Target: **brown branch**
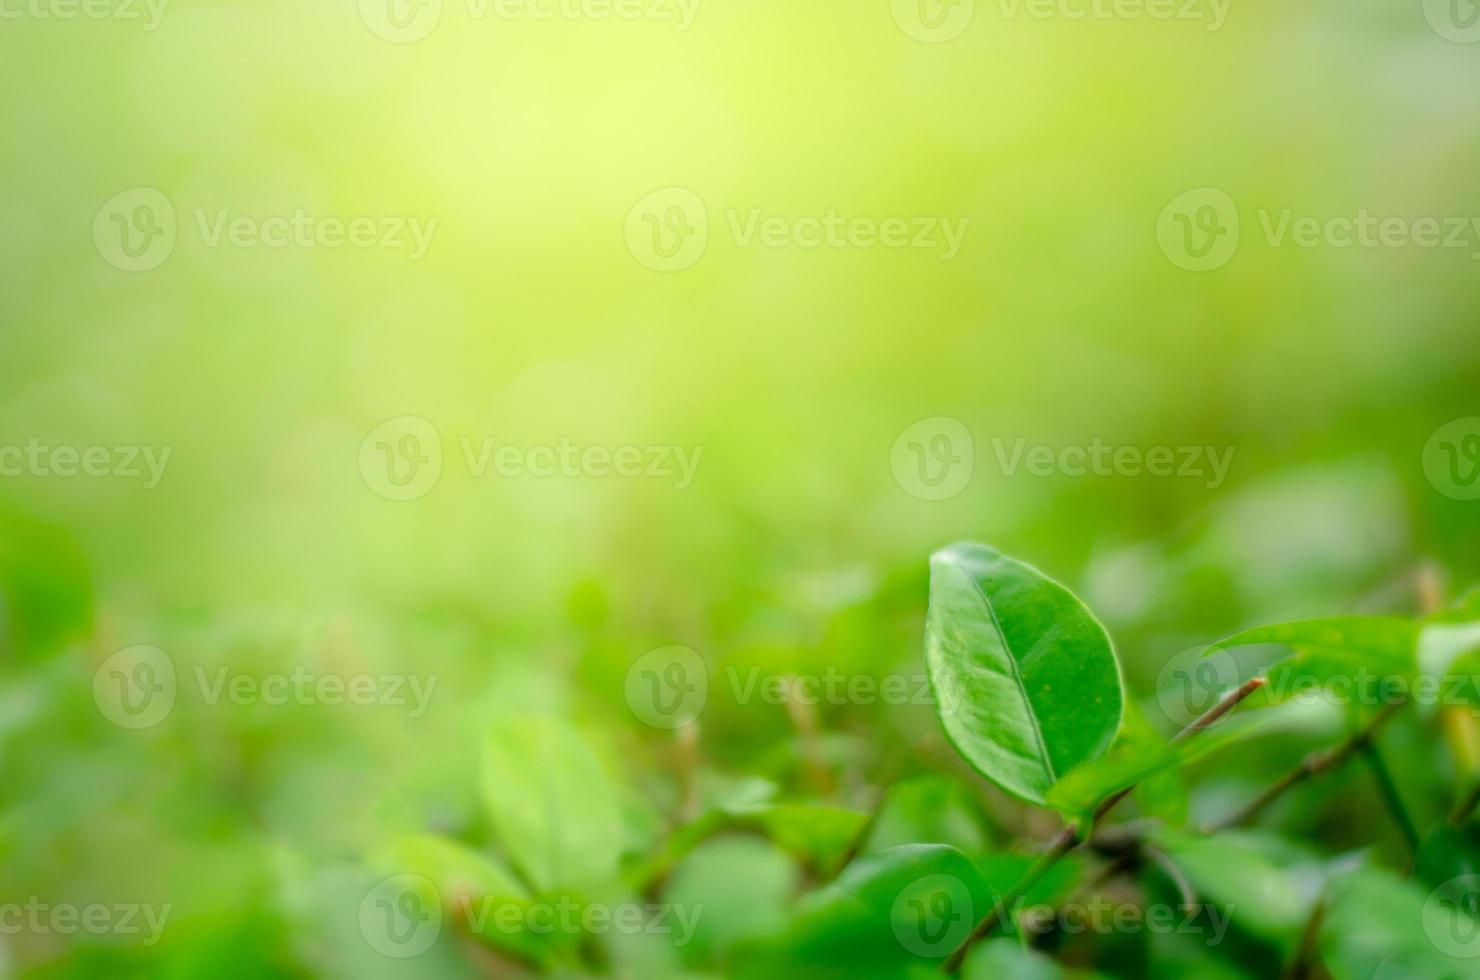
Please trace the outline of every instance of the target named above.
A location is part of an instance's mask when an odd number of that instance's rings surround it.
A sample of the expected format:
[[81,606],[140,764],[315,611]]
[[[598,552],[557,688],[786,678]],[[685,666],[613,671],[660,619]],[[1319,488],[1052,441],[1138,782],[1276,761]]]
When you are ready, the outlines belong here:
[[[1133,784],[1106,797],[1095,809],[1082,837],[1078,823],[1069,823],[1050,841],[1044,853],[1013,887],[998,900],[962,943],[942,964],[943,971],[952,976],[959,971],[967,955],[976,944],[995,930],[1007,910],[1014,904],[1063,857],[1080,844],[1098,822],[1136,788]],[[1225,696],[1207,712],[1182,729],[1171,741],[1178,742],[1205,729],[1222,718],[1266,683],[1266,679],[1262,676],[1251,679]]]
[[1203,827],[1204,833],[1214,833],[1247,822],[1280,796],[1296,785],[1338,767],[1371,740],[1376,732],[1406,701],[1398,700],[1387,704],[1360,729],[1335,746],[1306,756],[1298,766],[1287,773],[1244,806],[1230,814]]

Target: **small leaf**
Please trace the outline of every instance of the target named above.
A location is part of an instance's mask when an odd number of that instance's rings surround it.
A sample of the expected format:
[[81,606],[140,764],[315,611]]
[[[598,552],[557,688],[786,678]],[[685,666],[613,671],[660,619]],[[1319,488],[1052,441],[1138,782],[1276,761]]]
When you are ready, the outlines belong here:
[[616,792],[588,745],[567,725],[552,716],[512,716],[501,717],[493,725],[484,746],[482,789],[490,819],[513,864],[538,891],[550,891],[559,888],[595,891],[614,880],[622,841]]
[[1406,674],[1415,670],[1419,625],[1411,620],[1389,617],[1345,616],[1298,621],[1258,627],[1240,632],[1210,645],[1204,655],[1241,646],[1266,644],[1287,646],[1295,650],[1314,649],[1349,656],[1358,664],[1368,666],[1376,670]]
[[1225,747],[1276,728],[1281,720],[1259,712],[1225,718],[1214,728],[1199,733],[1197,737],[1175,742],[1140,740],[1127,740],[1115,746],[1105,756],[1082,764],[1063,776],[1048,794],[1046,803],[1066,813],[1083,814],[1093,810],[1098,803],[1117,790],[1171,773]]
[[1111,643],[1103,627],[1076,596],[1035,569],[979,544],[954,544],[932,556],[929,612],[926,633],[927,662],[943,727],[958,751],[976,770],[1012,794],[1030,802],[1042,803],[1053,784],[1073,767],[1104,754],[1120,724],[1123,688]]
[[858,858],[835,882],[809,895],[799,903],[797,915],[783,936],[754,950],[755,958],[732,976],[763,978],[815,976],[889,978],[903,976],[923,964],[937,964],[961,943],[992,902],[991,890],[975,864],[957,849],[938,845],[907,845]]
[[868,815],[861,811],[833,807],[799,804],[734,805],[725,810],[734,826],[752,828],[768,837],[783,849],[817,869],[830,869],[836,865],[861,834],[868,820]]
[[924,776],[899,782],[889,788],[869,835],[865,850],[870,853],[905,844],[925,842],[947,844],[970,854],[978,853],[988,844],[980,819],[958,783],[938,776]]
[[961,975],[964,980],[1054,980],[1062,980],[1066,975],[1062,968],[1052,959],[1023,945],[1020,941],[1009,938],[997,938],[982,943],[970,953],[963,965]]
[[458,897],[477,898],[525,898],[528,892],[508,871],[486,856],[455,841],[427,834],[418,834],[397,839],[380,852],[378,863],[387,869],[400,873],[419,875],[433,881],[445,902],[454,903]]
[[1227,831],[1213,838],[1170,832],[1158,835],[1158,842],[1190,881],[1204,903],[1221,907],[1237,926],[1264,938],[1291,944],[1307,920],[1318,890],[1305,877],[1285,865],[1290,859],[1275,840],[1257,834]]

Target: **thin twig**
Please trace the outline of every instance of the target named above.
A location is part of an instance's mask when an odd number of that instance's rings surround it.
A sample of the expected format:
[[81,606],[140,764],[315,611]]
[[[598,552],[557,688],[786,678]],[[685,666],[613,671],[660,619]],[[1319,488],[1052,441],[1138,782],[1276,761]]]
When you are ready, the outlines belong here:
[[1163,850],[1146,844],[1142,850],[1165,872],[1177,889],[1184,907],[1191,907],[1200,905],[1196,891],[1192,884],[1180,867]]
[[1405,702],[1400,700],[1387,704],[1360,729],[1335,746],[1309,755],[1294,769],[1287,773],[1241,808],[1226,816],[1203,827],[1204,833],[1214,833],[1247,822],[1277,798],[1296,785],[1341,765],[1364,744],[1370,740],[1376,732]]
[[1377,747],[1375,740],[1369,737],[1361,743],[1360,750],[1373,775],[1385,804],[1405,840],[1410,855],[1415,854],[1419,844],[1419,835],[1413,820],[1402,800],[1395,782]]
[[[1097,823],[1136,788],[1134,783],[1106,797],[1096,808],[1082,835],[1079,823],[1069,823],[1051,840],[1040,858],[1007,893],[998,900],[962,943],[942,964],[943,971],[951,975],[958,973],[967,955],[976,943],[993,932],[1006,912],[1063,857],[1081,843]],[[1178,733],[1171,741],[1179,742],[1215,723],[1266,683],[1266,679],[1260,675],[1247,681]]]
[[1480,781],[1476,781],[1467,793],[1458,803],[1450,816],[1449,821],[1452,826],[1460,827],[1480,803]]
[[1314,903],[1309,917],[1302,932],[1300,942],[1293,956],[1287,976],[1290,980],[1306,980],[1311,975],[1317,959],[1319,935],[1325,917],[1326,905],[1326,895],[1321,895]]

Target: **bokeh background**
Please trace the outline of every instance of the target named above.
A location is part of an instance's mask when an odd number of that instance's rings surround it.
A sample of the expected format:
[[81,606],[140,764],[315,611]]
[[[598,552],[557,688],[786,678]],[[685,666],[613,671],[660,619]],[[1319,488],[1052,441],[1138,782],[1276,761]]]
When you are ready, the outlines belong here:
[[[162,941],[27,931],[0,937],[0,976],[467,976],[517,974],[521,966],[445,937],[427,958],[388,960],[363,942],[355,917],[386,840],[432,832],[500,857],[479,783],[488,726],[513,715],[559,719],[589,747],[620,801],[623,866],[654,852],[670,829],[727,792],[866,807],[893,778],[959,770],[927,705],[825,704],[811,714],[738,697],[726,673],[918,675],[928,553],[962,537],[990,541],[1076,587],[1113,631],[1130,691],[1152,704],[1161,667],[1182,650],[1253,623],[1343,611],[1407,613],[1480,580],[1480,503],[1435,475],[1438,429],[1478,415],[1480,228],[1458,248],[1275,243],[1264,225],[1280,218],[1480,216],[1480,47],[1435,4],[1242,1],[1191,18],[1034,16],[1015,6],[701,0],[687,28],[658,18],[500,16],[460,0],[390,10],[346,0],[171,1],[158,15],[60,18],[61,0],[35,0],[0,19],[6,140],[0,148],[0,445],[169,449],[163,479],[22,472],[0,479],[0,888],[12,902],[171,904]],[[733,844],[684,879],[717,913],[701,943],[664,960],[703,976],[724,973],[729,944],[782,923],[808,873],[767,843]],[[254,678],[295,671],[437,679],[424,713],[396,705],[204,703],[193,677],[222,668]],[[680,447],[699,459],[693,478],[471,474],[461,440],[507,446]],[[960,249],[747,244],[732,230],[751,216],[969,219]],[[428,248],[211,244],[208,227],[220,216],[415,217],[435,226]],[[1008,472],[1013,446],[1086,447],[1213,447],[1232,456],[1226,477]],[[692,743],[643,722],[627,697],[628,668],[649,650],[675,644],[693,649],[708,670],[709,700]],[[109,656],[142,644],[167,654],[181,685],[169,717],[141,730],[114,724],[93,685]],[[1157,222],[1179,194],[1218,189],[1236,209],[1238,247],[1216,268],[1190,272]],[[109,201],[141,187],[168,201],[174,246],[143,272],[122,269]],[[642,201],[673,187],[707,228],[702,255],[672,272],[652,268]],[[401,501],[377,471],[378,432],[400,451],[408,423],[442,468],[434,487]],[[1220,799],[1297,759],[1307,744],[1281,735],[1205,782]],[[982,844],[1039,828],[986,789],[971,789]],[[1401,776],[1436,807],[1446,771],[1417,729]],[[1341,844],[1391,833],[1311,808],[1290,819]],[[960,489],[945,499],[911,475],[946,460]],[[734,867],[761,868],[763,900],[736,902]],[[658,968],[619,952],[603,965],[627,976]]]

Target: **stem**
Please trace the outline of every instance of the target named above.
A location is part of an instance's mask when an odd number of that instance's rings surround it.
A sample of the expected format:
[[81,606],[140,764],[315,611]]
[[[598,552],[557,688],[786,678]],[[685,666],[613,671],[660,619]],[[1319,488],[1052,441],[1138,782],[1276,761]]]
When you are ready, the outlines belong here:
[[1404,838],[1410,854],[1416,853],[1419,843],[1419,835],[1412,818],[1403,802],[1397,787],[1373,739],[1369,737],[1361,743],[1360,749],[1372,772],[1383,800]]
[[1388,703],[1362,727],[1336,746],[1307,756],[1296,768],[1287,773],[1240,809],[1219,820],[1204,826],[1203,831],[1210,834],[1241,824],[1251,819],[1277,798],[1296,785],[1341,765],[1355,752],[1372,739],[1375,733],[1405,702],[1401,700]]
[[[971,949],[996,928],[1005,913],[1063,857],[1087,838],[1094,826],[1136,787],[1132,784],[1108,796],[1096,807],[1083,836],[1077,823],[1069,823],[1052,839],[1041,857],[1008,892],[994,903],[993,907],[963,942],[943,963],[942,970],[949,975],[957,974]],[[1214,724],[1266,683],[1266,679],[1261,676],[1251,679],[1222,698],[1218,703],[1174,736],[1172,742],[1179,742]]]
[[1325,917],[1326,907],[1326,897],[1323,893],[1315,902],[1302,933],[1301,939],[1292,959],[1290,967],[1286,975],[1291,980],[1306,980],[1312,973],[1317,960],[1319,935]]
[[1018,882],[994,903],[993,907],[977,925],[972,932],[944,963],[942,969],[951,976],[957,973],[972,947],[996,928],[1006,910],[1020,900],[1035,883],[1080,842],[1077,824],[1068,824],[1051,841],[1048,848]]
[[1450,816],[1449,822],[1453,826],[1457,827],[1463,824],[1470,814],[1480,802],[1480,781],[1477,781],[1459,802]]

